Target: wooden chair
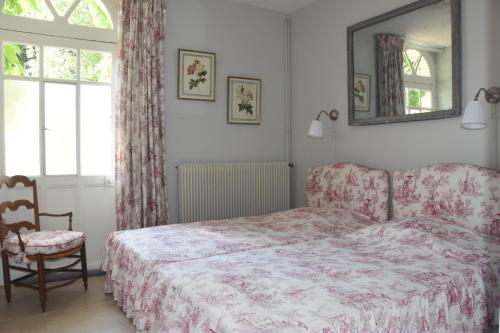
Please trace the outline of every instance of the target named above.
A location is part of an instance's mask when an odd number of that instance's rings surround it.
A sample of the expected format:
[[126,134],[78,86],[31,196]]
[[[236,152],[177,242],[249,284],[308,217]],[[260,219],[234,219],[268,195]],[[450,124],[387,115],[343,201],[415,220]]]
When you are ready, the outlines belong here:
[[[39,291],[42,312],[46,312],[46,293],[50,290],[68,285],[82,278],[86,291],[88,282],[84,233],[72,231],[72,213],[58,214],[39,213],[36,181],[23,176],[14,176],[12,177],[0,177],[0,191],[5,184],[8,188],[13,188],[18,184],[23,184],[25,188],[32,188],[33,196],[33,201],[25,200],[7,201],[0,203],[0,245],[2,245],[2,256],[5,293],[7,302],[11,302],[11,285],[31,288]],[[40,224],[40,217],[67,217],[69,222],[68,231],[41,231]],[[24,207],[30,211],[33,210],[34,224],[27,221],[7,224],[3,217],[7,210],[16,212],[20,207]],[[57,272],[75,272],[80,274],[61,280],[61,283],[47,287],[46,274]],[[46,261],[56,261],[65,258],[75,258],[76,260],[70,264],[62,267],[50,269],[45,268]],[[10,269],[29,273],[25,276],[12,280],[10,278]],[[25,263],[27,267],[16,266],[9,263],[9,258],[14,258],[16,263]],[[38,276],[38,282],[30,283],[24,280]],[[31,269],[31,262],[36,262],[37,270]],[[35,232],[27,233],[20,233],[23,228]],[[80,263],[81,269],[72,268]],[[9,232],[16,234],[9,237]]]

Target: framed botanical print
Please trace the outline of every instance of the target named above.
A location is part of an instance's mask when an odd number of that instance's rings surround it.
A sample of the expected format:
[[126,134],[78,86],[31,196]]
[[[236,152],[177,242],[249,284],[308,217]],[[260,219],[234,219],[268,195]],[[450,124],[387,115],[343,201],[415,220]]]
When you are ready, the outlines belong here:
[[252,124],[259,125],[261,122],[261,80],[259,79],[236,77],[228,77],[228,118],[227,122],[230,124]]
[[371,75],[360,74],[354,73],[354,101],[355,111],[359,111],[370,112],[370,103],[371,81]]
[[193,50],[179,49],[178,62],[178,98],[183,99],[196,100],[215,101],[216,54],[214,53]]

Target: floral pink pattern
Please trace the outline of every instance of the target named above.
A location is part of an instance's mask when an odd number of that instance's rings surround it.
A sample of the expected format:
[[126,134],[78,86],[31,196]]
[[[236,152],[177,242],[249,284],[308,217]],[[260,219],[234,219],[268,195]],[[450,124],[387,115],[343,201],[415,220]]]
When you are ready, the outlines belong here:
[[158,266],[155,273],[144,282],[150,286],[150,291],[144,298],[140,319],[136,318],[137,328],[155,332],[274,332],[320,332],[327,333],[368,332],[465,333],[478,332],[491,326],[495,318],[500,298],[500,244],[486,240],[462,227],[445,223],[439,218],[412,218],[397,222],[372,225],[339,238],[330,238],[284,246],[253,250]]
[[[40,231],[21,235],[21,239],[25,245],[25,255],[29,255],[44,254],[48,255],[57,253],[72,249],[82,245],[85,239],[83,232],[67,231]],[[15,254],[19,254],[21,251],[17,234],[4,240],[3,245],[3,249]]]
[[[320,199],[317,204],[323,208],[309,207],[258,217],[167,226],[112,233],[107,243],[103,265],[107,273],[106,288],[133,321],[137,329],[152,332],[343,332],[434,332],[478,332],[498,322],[497,310],[500,305],[500,243],[495,235],[498,218],[498,172],[478,167],[454,164],[443,164],[431,167],[395,173],[394,194],[396,221],[383,223],[367,214],[331,207]],[[327,190],[333,178],[311,170],[308,176],[308,192],[329,194]],[[350,172],[335,174],[344,178],[347,194],[350,186],[359,188],[359,179],[366,179]],[[441,199],[456,193],[460,193],[460,201],[452,195],[453,205],[445,206]],[[387,191],[368,180],[364,189]],[[476,202],[471,198],[484,198]]]
[[401,116],[405,116],[405,90],[403,70],[403,55],[404,39],[399,36],[390,34],[379,34],[377,37],[378,53],[380,58],[378,72],[380,76],[379,81],[380,89],[380,116],[384,117]]
[[307,175],[306,193],[307,197],[307,205],[313,207],[332,207],[343,208],[360,213],[369,217],[374,221],[381,222],[387,221],[389,216],[389,175],[388,171],[372,169],[352,163],[338,163],[309,169]]
[[149,284],[145,282],[147,277],[154,274],[155,267],[162,264],[187,261],[224,254],[245,251],[251,249],[294,244],[305,241],[340,236],[374,223],[374,221],[361,214],[337,208],[300,208],[264,216],[215,221],[181,224],[117,232],[111,234],[106,244],[102,267],[106,274],[106,292],[111,293],[129,317],[138,319],[142,301],[149,292]]
[[464,164],[440,164],[413,170],[395,171],[393,182],[393,215],[395,219],[420,216],[438,216],[452,223],[459,224],[483,236],[500,239],[500,172],[476,166]]
[[121,0],[121,46],[119,64],[120,82],[116,124],[116,200],[117,226],[119,230],[132,229],[168,224],[168,209],[166,188],[164,134],[164,115],[165,111],[164,76],[165,5],[165,0]]

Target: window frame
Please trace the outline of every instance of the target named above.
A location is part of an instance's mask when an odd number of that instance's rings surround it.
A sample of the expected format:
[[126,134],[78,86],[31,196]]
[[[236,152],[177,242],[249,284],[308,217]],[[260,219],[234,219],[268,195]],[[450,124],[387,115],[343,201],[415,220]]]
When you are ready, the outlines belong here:
[[[6,31],[0,28],[0,62],[2,66],[0,70],[0,110],[0,128],[4,129],[5,124],[4,95],[4,80],[9,79],[23,81],[37,82],[39,85],[39,103],[40,171],[40,175],[27,175],[35,177],[81,177],[110,176],[115,170],[107,170],[109,174],[101,175],[82,175],[81,154],[81,136],[80,125],[81,113],[80,115],[81,103],[80,94],[82,85],[88,85],[109,86],[111,90],[111,97],[113,97],[116,91],[116,75],[117,71],[116,50],[116,43],[111,43],[70,38],[49,36],[13,31]],[[45,159],[46,155],[45,144],[45,83],[52,83],[75,84],[76,90],[76,174],[60,175],[47,175]],[[16,42],[36,45],[40,47],[39,63],[39,77],[33,77],[10,75],[3,74],[3,42]],[[77,80],[67,80],[43,78],[43,65],[44,46],[53,46],[77,49]],[[112,73],[111,82],[107,83],[80,80],[80,50],[88,50],[109,52],[112,56]],[[5,140],[5,131],[2,130],[3,134],[0,135],[0,173],[4,175],[6,171]],[[110,149],[113,149],[115,134],[114,124],[115,122],[115,115],[113,111],[115,108],[115,103],[114,98],[111,98],[111,127],[110,129],[113,141]],[[112,151],[110,155],[112,169],[114,164],[114,155]]]
[[[429,51],[424,48],[418,46],[411,43],[405,42],[403,49],[403,53],[410,49],[418,51],[428,64],[431,75],[432,76],[428,77],[420,76],[416,74],[408,75],[403,72],[403,76],[405,92],[405,114],[410,116],[409,109],[415,110],[418,109],[422,113],[432,112],[432,110],[437,104],[437,84],[435,60],[433,55]],[[432,94],[432,108],[414,107],[409,108],[406,104],[406,88],[421,89],[430,90]]]

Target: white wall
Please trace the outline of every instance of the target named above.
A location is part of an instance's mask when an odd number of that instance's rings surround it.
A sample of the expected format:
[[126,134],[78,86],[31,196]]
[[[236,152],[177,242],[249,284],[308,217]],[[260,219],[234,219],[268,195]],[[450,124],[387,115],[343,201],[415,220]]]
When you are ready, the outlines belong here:
[[[286,159],[285,145],[284,80],[284,15],[270,10],[219,0],[168,0],[167,5],[167,39],[166,72],[167,105],[166,126],[168,191],[171,221],[178,222],[177,173],[175,167],[178,162],[203,161],[237,161],[282,160]],[[182,101],[177,99],[177,50],[183,48],[211,51],[217,53],[216,102]],[[262,122],[261,126],[249,125],[228,125],[226,121],[227,105],[226,81],[228,75],[247,76],[262,79]]]
[[[292,14],[292,106],[293,128],[293,154],[295,166],[293,192],[294,205],[299,206],[304,204],[304,180],[307,167],[333,161],[352,161],[374,167],[392,170],[399,168],[410,168],[438,162],[467,162],[492,167],[496,166],[495,124],[484,131],[466,131],[460,128],[461,118],[359,127],[349,127],[347,111],[347,72],[346,27],[413,1],[411,0],[340,0],[336,1],[320,0]],[[491,69],[492,62],[490,41],[492,34],[489,12],[495,0],[463,0],[463,98],[464,104],[473,97],[478,88],[490,84],[493,76]],[[341,119],[332,126],[334,130],[321,141],[316,141],[306,137],[307,127],[320,108],[339,108]],[[324,120],[326,127],[332,125]]]

